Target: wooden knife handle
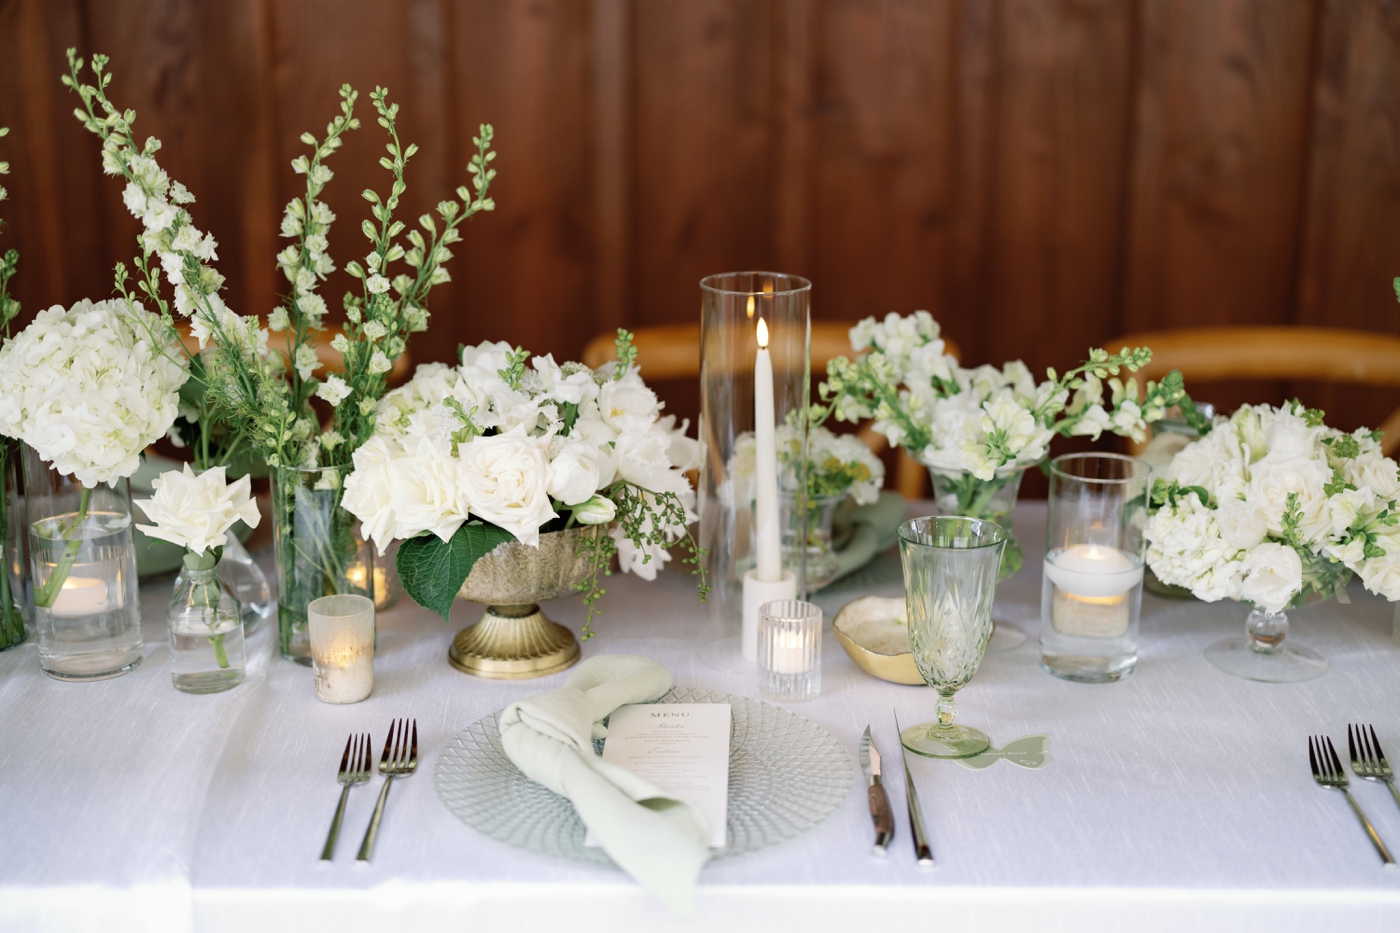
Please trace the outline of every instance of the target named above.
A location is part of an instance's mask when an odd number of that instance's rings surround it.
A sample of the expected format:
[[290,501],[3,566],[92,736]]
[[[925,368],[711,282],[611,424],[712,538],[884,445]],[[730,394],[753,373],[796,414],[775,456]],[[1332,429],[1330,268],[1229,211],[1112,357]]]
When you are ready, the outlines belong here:
[[887,848],[894,835],[895,825],[889,799],[883,785],[877,782],[870,785],[868,789],[868,802],[876,833],[872,854],[879,856],[887,856]]

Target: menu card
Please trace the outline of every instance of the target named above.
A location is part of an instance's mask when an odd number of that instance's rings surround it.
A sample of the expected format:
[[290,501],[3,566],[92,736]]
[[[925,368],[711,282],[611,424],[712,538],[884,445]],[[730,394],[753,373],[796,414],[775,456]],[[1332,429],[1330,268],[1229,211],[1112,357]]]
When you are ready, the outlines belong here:
[[[725,846],[731,721],[731,707],[727,704],[640,704],[620,707],[611,714],[602,759],[627,769],[658,786],[662,790],[695,806],[710,828],[710,847]],[[584,844],[597,845],[590,832]]]

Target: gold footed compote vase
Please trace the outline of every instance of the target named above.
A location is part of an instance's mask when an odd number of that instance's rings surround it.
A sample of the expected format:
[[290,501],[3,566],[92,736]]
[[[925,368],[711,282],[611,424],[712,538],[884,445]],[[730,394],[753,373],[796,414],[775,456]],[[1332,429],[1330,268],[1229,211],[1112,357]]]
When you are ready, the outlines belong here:
[[909,727],[901,732],[901,743],[910,751],[932,758],[968,758],[985,751],[991,745],[987,736],[979,730],[955,723],[954,694],[971,680],[979,666],[992,632],[992,607],[1008,532],[1001,526],[988,520],[942,516],[909,520],[898,528],[911,646],[915,664],[924,681],[938,692],[937,720]]
[[577,585],[587,578],[591,559],[578,548],[582,536],[600,534],[600,525],[541,534],[537,549],[512,540],[478,559],[458,593],[458,598],[487,605],[481,620],[457,633],[449,650],[449,661],[455,668],[476,676],[494,679],[528,679],[549,675],[570,667],[580,658],[580,646],[572,631],[550,620],[538,604],[578,593]]

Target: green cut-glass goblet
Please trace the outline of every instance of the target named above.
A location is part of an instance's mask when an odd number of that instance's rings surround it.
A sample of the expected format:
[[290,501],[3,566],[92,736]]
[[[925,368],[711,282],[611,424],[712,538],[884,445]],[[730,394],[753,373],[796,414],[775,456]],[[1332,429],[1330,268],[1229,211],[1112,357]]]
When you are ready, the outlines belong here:
[[937,721],[911,726],[900,733],[903,746],[917,754],[937,758],[967,758],[978,754],[990,747],[985,733],[954,723],[955,709],[954,694],[971,680],[980,664],[992,631],[992,610],[1000,565],[1008,537],[1006,530],[993,521],[965,517],[941,516],[906,520],[898,530],[904,578],[910,641],[916,665],[924,681],[939,693]]

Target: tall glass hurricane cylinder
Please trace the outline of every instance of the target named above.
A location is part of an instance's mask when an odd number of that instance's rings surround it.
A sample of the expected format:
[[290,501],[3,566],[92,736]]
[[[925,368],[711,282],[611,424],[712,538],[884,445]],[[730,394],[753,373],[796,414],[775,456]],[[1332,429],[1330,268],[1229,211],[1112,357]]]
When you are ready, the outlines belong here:
[[26,506],[40,663],[43,672],[59,680],[80,681],[106,679],[129,671],[142,661],[142,643],[136,564],[132,536],[132,517],[127,479],[87,489],[71,475],[59,474],[27,446],[24,455]]
[[899,543],[905,583],[905,595],[911,647],[917,669],[926,683],[938,692],[937,720],[903,729],[900,740],[908,750],[934,758],[966,758],[986,750],[990,743],[984,732],[954,723],[954,694],[969,682],[979,667],[992,631],[992,607],[1008,533],[995,522],[970,518],[941,516],[908,520],[899,527]]
[[1042,594],[1040,634],[1041,666],[1049,673],[1067,680],[1092,683],[1113,682],[1129,675],[1135,667],[1144,568],[1145,530],[1151,470],[1144,461],[1118,454],[1086,453],[1061,456],[1052,462]]
[[277,468],[272,471],[271,489],[275,559],[279,586],[278,599],[279,647],[283,657],[310,667],[311,659],[307,605],[321,596],[346,594],[364,596],[374,600],[373,546],[365,543],[358,533],[356,518],[342,506],[344,478],[348,470],[337,467],[315,468]]
[[21,442],[0,436],[0,565],[0,627],[0,651],[16,646],[25,640],[33,609],[28,559],[26,510],[22,493]]
[[[741,463],[735,456],[738,438],[755,429],[754,373],[758,349],[757,328],[760,318],[766,325],[774,384],[775,419],[778,426],[790,421],[798,432],[802,452],[794,467],[796,475],[780,478],[780,485],[805,490],[806,422],[802,414],[810,396],[810,281],[797,276],[766,272],[740,272],[709,276],[701,280],[701,406],[699,436],[702,452],[698,498],[700,537],[712,590],[707,599],[711,620],[704,659],[723,668],[740,665],[739,639],[744,574],[756,564],[753,465]],[[797,576],[798,595],[805,595],[804,573],[799,561]]]

